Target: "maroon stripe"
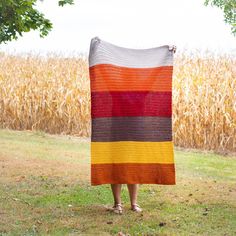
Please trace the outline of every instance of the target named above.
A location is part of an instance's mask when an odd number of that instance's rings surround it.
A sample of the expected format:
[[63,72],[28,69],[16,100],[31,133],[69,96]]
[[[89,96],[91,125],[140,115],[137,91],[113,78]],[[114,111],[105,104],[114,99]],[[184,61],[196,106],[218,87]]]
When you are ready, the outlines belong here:
[[172,113],[172,91],[111,91],[104,91],[100,92],[91,92],[91,118],[101,117],[124,116],[160,116],[171,117]]
[[125,141],[123,140],[144,141],[154,141],[158,142],[165,141],[172,141],[172,117],[144,116],[132,116],[134,117],[128,116],[130,117],[101,117],[92,119],[92,128],[91,141],[95,142]]

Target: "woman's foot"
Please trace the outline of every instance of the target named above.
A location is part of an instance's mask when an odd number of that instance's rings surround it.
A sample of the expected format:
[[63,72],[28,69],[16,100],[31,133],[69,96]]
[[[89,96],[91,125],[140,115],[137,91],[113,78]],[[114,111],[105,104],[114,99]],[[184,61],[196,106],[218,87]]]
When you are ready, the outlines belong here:
[[113,208],[113,212],[118,214],[122,214],[123,213],[123,209],[122,204],[118,203],[116,204],[114,204]]
[[114,203],[113,207],[110,207],[106,210],[109,210],[117,214],[123,214],[123,209],[122,204],[118,203]]
[[131,206],[131,210],[135,211],[136,212],[142,212],[142,208],[137,204],[132,204]]

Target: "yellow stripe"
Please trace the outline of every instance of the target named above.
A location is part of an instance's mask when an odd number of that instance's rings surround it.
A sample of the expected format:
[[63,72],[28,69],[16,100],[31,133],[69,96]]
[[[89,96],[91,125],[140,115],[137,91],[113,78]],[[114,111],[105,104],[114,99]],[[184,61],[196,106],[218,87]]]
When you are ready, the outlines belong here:
[[174,163],[174,148],[173,141],[159,142],[151,142],[129,141],[116,141],[112,142],[91,142],[91,164],[112,163]]

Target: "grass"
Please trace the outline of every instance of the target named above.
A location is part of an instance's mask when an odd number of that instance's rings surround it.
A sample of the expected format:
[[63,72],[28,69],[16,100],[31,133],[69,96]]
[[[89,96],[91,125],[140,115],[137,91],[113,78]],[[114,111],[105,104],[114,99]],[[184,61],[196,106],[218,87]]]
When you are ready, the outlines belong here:
[[120,231],[125,234],[138,235],[236,235],[236,157],[216,155],[212,153],[201,153],[194,150],[181,150],[175,146],[177,184],[173,186],[156,185],[150,184],[140,186],[138,201],[144,210],[143,214],[137,214],[129,211],[129,197],[127,187],[123,184],[122,191],[122,199],[125,209],[124,215],[116,215],[106,211],[104,206],[113,204],[113,200],[110,185],[90,186],[90,143],[88,138],[79,138],[67,136],[51,135],[42,132],[16,131],[1,129],[0,134],[0,235],[117,235]]

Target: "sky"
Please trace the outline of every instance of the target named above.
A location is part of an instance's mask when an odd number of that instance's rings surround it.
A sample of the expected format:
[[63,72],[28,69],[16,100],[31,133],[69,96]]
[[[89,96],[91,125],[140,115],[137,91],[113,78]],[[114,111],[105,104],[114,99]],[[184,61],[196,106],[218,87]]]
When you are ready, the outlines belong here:
[[54,0],[37,1],[37,7],[53,24],[53,28],[46,38],[40,38],[39,32],[35,31],[24,33],[22,37],[17,40],[0,45],[0,51],[3,51],[14,54],[28,52],[39,54],[43,54],[51,52],[55,52],[67,55],[82,54],[88,55],[91,38],[97,36],[102,39],[119,46],[138,49],[155,47],[167,44],[176,45],[178,51],[203,51],[207,50],[217,53],[228,53],[236,55],[236,39],[230,31],[230,26],[224,22],[223,11],[216,7],[208,6],[204,6],[204,0],[102,0],[74,0],[75,4],[62,7],[58,7],[58,1]]

